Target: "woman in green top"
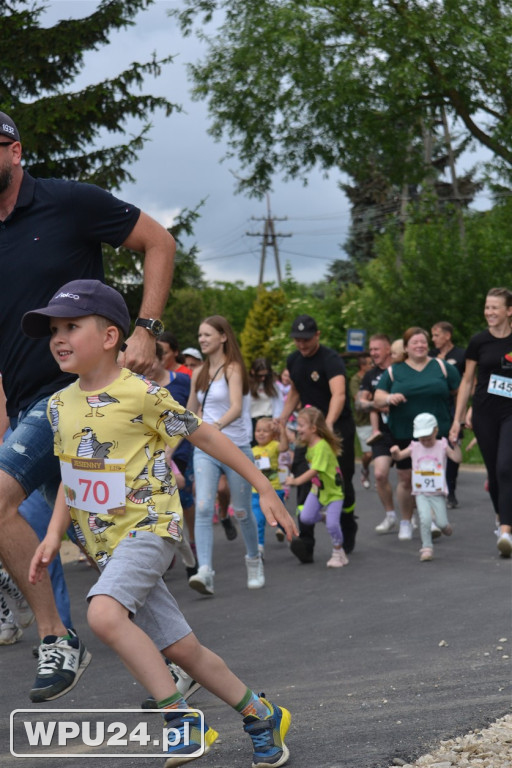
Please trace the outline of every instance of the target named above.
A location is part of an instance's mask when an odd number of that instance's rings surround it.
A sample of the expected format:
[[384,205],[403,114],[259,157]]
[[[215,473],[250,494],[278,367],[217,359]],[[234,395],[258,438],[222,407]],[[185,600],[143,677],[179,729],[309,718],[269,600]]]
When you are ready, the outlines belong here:
[[[419,327],[410,327],[403,335],[405,361],[393,364],[381,377],[373,399],[377,408],[389,408],[389,427],[395,442],[402,449],[408,446],[413,437],[413,420],[419,413],[426,412],[433,414],[437,420],[439,428],[439,437],[447,437],[451,425],[450,396],[456,394],[460,383],[460,376],[456,368],[443,360],[428,357],[430,337],[427,331]],[[411,493],[411,463],[409,458],[396,463],[398,474],[397,494],[402,514],[399,536],[401,540],[413,538],[411,521],[413,505]]]

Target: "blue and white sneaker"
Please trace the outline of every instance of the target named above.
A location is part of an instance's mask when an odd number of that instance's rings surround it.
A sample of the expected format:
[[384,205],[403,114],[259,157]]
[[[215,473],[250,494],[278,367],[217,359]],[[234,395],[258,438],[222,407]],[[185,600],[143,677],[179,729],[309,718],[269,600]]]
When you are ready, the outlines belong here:
[[269,715],[263,719],[250,715],[244,718],[244,730],[250,736],[253,743],[253,757],[252,768],[276,768],[285,764],[289,757],[289,750],[283,741],[291,724],[291,714],[287,709],[276,706],[269,701],[261,694],[259,698],[270,711]]
[[91,655],[74,631],[69,628],[67,637],[45,636],[38,648],[38,666],[36,679],[33,687],[29,694],[32,701],[37,703],[52,700],[66,694],[75,686],[91,660]]
[[[180,711],[167,710],[164,715],[165,727],[174,729],[180,733],[179,743],[167,746],[169,756],[165,763],[164,768],[176,768],[209,752],[211,746],[218,737],[218,733],[207,725],[203,717],[203,723],[201,723],[201,717],[198,712],[190,711],[186,712]],[[204,729],[204,736],[202,740],[201,724]],[[204,744],[204,751],[200,751]],[[184,744],[187,739],[188,743]]]

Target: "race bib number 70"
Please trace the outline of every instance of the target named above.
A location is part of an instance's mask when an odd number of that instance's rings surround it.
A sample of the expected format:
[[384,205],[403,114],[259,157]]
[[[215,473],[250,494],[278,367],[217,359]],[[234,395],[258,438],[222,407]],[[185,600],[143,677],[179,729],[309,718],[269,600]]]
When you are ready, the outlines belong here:
[[62,480],[67,504],[73,507],[90,513],[115,514],[124,514],[126,502],[125,471],[124,461],[110,459],[97,459],[62,456],[60,462]]

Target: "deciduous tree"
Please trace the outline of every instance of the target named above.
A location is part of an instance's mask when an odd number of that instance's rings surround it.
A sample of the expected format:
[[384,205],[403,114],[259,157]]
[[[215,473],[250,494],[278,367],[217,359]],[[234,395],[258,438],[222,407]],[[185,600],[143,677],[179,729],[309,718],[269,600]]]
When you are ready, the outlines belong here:
[[512,69],[512,9],[508,0],[457,0],[302,0],[186,0],[178,16],[185,33],[213,19],[217,10],[222,14],[219,28],[208,40],[205,60],[191,67],[195,96],[207,99],[212,120],[211,131],[216,138],[225,137],[243,169],[241,187],[256,195],[268,190],[275,172],[283,171],[292,177],[305,177],[313,166],[342,169],[359,182],[379,171],[391,184],[416,183],[424,179],[423,133],[435,124],[441,108],[475,144],[486,147],[493,154],[495,171],[510,179],[512,164],[512,93],[509,76]]

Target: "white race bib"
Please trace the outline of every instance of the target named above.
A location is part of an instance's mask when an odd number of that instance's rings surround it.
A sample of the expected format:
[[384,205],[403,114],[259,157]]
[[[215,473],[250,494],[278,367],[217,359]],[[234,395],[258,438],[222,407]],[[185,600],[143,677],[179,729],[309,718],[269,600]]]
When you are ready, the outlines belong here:
[[490,377],[487,391],[491,394],[505,397],[512,398],[512,379],[507,377],[500,376],[493,373]]
[[413,468],[412,476],[413,490],[417,493],[433,493],[443,491],[444,483],[442,472],[416,470]]
[[60,463],[62,480],[67,504],[78,509],[91,513],[100,514],[124,514],[126,509],[125,466],[123,460],[82,458],[67,456],[61,456]]
[[270,458],[267,456],[260,456],[262,457],[255,458],[255,464],[257,468],[261,471],[272,468],[271,467]]

